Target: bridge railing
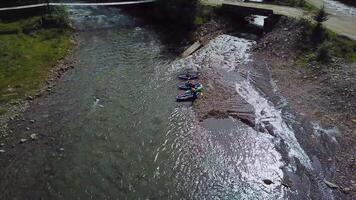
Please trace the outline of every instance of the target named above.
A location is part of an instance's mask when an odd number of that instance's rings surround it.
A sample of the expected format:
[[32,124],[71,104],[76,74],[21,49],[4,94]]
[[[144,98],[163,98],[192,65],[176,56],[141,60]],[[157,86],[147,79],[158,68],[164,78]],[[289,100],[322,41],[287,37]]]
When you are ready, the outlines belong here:
[[110,6],[129,5],[138,4],[155,2],[157,0],[141,0],[139,1],[130,1],[114,2],[94,3],[51,3],[53,2],[34,4],[30,5],[16,6],[10,7],[6,7],[0,8],[0,11],[4,11],[17,10],[23,9],[36,8],[50,6]]

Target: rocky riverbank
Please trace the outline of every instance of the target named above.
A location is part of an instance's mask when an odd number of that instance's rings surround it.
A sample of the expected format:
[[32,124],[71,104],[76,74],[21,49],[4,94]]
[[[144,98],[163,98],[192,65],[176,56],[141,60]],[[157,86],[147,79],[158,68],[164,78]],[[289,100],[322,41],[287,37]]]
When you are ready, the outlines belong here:
[[[257,43],[239,38],[221,35],[214,39],[205,47],[186,59],[186,63],[194,66],[201,71],[201,81],[205,87],[204,95],[193,104],[200,120],[212,117],[225,118],[230,116],[239,119],[257,130],[283,139],[272,119],[278,117],[275,110],[269,111],[267,107],[259,110],[258,103],[262,107],[265,103],[264,97],[268,103],[264,106],[272,105],[283,114],[282,118],[291,115],[299,124],[295,136],[303,148],[312,160],[310,163],[315,173],[323,173],[323,177],[312,177],[311,196],[315,198],[323,198],[326,194],[319,193],[317,187],[331,188],[336,195],[342,198],[353,198],[355,194],[355,178],[352,172],[355,168],[355,157],[352,152],[355,152],[355,108],[355,65],[347,63],[336,57],[330,64],[310,63],[306,66],[301,66],[298,60],[298,44],[301,40],[302,28],[300,23],[282,17],[273,31],[264,35]],[[250,86],[244,83],[252,83],[263,98],[252,95]],[[289,180],[290,185],[293,189],[293,181]]]
[[[53,88],[58,80],[70,69],[74,68],[74,66],[71,58],[73,50],[76,48],[75,37],[71,39],[73,44],[71,48],[67,50],[67,56],[61,60],[58,60],[56,65],[52,68],[48,74],[45,82],[35,94],[35,95],[28,96],[22,99],[14,100],[2,106],[7,109],[4,114],[0,115],[0,135],[1,139],[0,148],[0,153],[4,153],[8,154],[10,152],[15,153],[17,149],[13,147],[15,147],[17,143],[23,143],[24,141],[37,139],[35,135],[30,136],[26,132],[20,131],[24,133],[23,135],[15,134],[17,135],[11,134],[15,131],[8,128],[8,123],[11,121],[24,121],[23,114],[31,105],[33,101],[37,98],[51,93]],[[35,122],[29,118],[28,125]],[[23,127],[25,131],[29,131],[29,127]]]
[[356,106],[355,102],[356,92],[356,81],[355,77],[356,73],[355,63],[348,63],[339,58],[333,58],[331,63],[327,64],[323,64],[315,62],[308,63],[307,66],[303,66],[298,63],[298,43],[301,39],[300,26],[298,23],[288,20],[282,19],[273,32],[269,33],[262,38],[255,50],[256,59],[264,60],[270,68],[270,72],[277,85],[280,90],[281,95],[285,97],[291,110],[307,131],[307,135],[304,135],[303,144],[311,149],[310,153],[317,155],[323,165],[330,169],[330,174],[327,178],[338,185],[338,192],[340,196],[347,195],[345,198],[354,198],[356,190],[356,178],[353,172],[356,166],[355,149],[356,134],[355,130],[356,126]]

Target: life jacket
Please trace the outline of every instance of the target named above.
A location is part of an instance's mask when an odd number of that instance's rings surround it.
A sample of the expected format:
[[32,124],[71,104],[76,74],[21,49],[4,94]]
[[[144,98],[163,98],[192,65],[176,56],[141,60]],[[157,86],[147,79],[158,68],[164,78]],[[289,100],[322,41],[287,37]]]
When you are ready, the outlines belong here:
[[195,87],[196,91],[197,92],[202,92],[203,90],[203,85],[202,84],[198,84],[196,88]]

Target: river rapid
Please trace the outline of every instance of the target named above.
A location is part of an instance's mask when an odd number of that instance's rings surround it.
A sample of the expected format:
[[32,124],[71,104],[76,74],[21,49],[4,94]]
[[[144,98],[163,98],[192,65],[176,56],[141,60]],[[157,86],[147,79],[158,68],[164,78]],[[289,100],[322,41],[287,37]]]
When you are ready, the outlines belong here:
[[[227,72],[234,63],[243,64],[250,61],[248,51],[255,41],[224,35],[219,37],[193,57],[182,60],[164,51],[165,45],[154,31],[145,27],[116,8],[90,7],[92,8],[69,8],[72,22],[77,31],[76,36],[78,45],[71,58],[75,68],[69,72],[57,83],[52,93],[36,100],[26,117],[35,121],[30,130],[41,137],[57,138],[53,144],[46,144],[25,153],[1,171],[0,199],[195,199],[309,199],[310,186],[307,178],[298,177],[298,162],[307,171],[313,172],[310,159],[299,144],[290,125],[283,116],[282,112],[261,95],[249,80],[240,77],[232,82],[240,95],[255,108],[257,118],[261,124],[267,118],[273,118],[272,124],[276,129],[276,137],[258,131],[234,118],[198,120],[191,104],[177,103],[173,100],[178,92],[176,76],[187,67],[204,63],[221,64]],[[286,167],[295,178],[300,180],[296,190],[291,190],[282,183]],[[280,149],[280,145],[285,145],[289,157],[298,160],[286,164]],[[323,199],[332,199],[331,193],[326,192]],[[271,180],[273,184],[266,184],[263,180]],[[21,127],[21,121],[17,124]]]

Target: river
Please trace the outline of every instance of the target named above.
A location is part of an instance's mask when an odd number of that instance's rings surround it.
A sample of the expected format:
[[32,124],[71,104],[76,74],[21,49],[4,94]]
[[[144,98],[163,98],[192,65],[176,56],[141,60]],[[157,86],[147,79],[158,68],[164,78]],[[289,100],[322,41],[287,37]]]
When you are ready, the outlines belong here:
[[[51,94],[38,99],[30,112],[25,116],[36,121],[29,131],[42,137],[57,138],[53,144],[46,143],[33,150],[26,152],[2,171],[1,191],[0,199],[36,199],[263,199],[308,198],[309,185],[299,191],[291,191],[282,184],[284,162],[274,137],[268,134],[263,134],[235,119],[209,119],[199,122],[190,104],[174,102],[174,98],[178,91],[176,85],[180,82],[175,78],[186,66],[176,56],[165,51],[165,45],[154,31],[142,25],[116,8],[90,7],[92,8],[70,8],[71,19],[77,31],[77,39],[78,45],[71,58],[75,68],[66,74],[57,84]],[[279,117],[273,126],[282,128],[276,132],[289,144],[290,156],[298,157],[306,169],[310,166],[309,159],[299,145],[289,127],[283,120],[280,113],[252,88],[242,81],[236,83],[236,90],[252,104],[272,115]],[[231,55],[236,59],[245,60],[247,47],[254,41],[236,38],[229,49],[237,49],[240,55]],[[271,185],[264,184],[265,179],[273,181]],[[227,60],[227,65],[238,60]],[[307,158],[304,164],[303,158]]]

